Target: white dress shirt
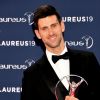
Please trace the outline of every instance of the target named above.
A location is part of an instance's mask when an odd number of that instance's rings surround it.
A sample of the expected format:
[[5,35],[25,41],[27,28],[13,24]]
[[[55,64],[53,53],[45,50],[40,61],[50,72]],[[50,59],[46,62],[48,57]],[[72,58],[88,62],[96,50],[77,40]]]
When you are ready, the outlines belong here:
[[[69,59],[61,59],[59,60],[54,64],[52,60],[52,55],[56,55],[50,52],[46,49],[46,52],[47,58],[55,72],[59,79],[60,81],[61,79],[63,84],[67,90],[69,89],[69,85],[67,80],[62,78],[65,76],[71,75],[70,74],[70,69],[69,65],[70,67],[69,63]],[[65,52],[69,52],[68,51],[66,46],[66,44],[64,49],[60,55],[64,54]],[[62,79],[63,79],[63,80],[62,81]]]

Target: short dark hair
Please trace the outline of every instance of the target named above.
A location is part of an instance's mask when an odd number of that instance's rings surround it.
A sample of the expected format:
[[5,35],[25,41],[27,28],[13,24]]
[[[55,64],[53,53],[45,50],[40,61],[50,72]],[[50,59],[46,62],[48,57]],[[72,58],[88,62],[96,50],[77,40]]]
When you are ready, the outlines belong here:
[[34,23],[33,22],[34,28],[34,29],[38,29],[38,21],[40,18],[44,18],[48,16],[55,15],[56,15],[57,18],[60,23],[61,21],[61,17],[55,8],[56,7],[54,7],[50,5],[43,5],[39,7],[39,9],[38,7],[34,13],[33,21]]

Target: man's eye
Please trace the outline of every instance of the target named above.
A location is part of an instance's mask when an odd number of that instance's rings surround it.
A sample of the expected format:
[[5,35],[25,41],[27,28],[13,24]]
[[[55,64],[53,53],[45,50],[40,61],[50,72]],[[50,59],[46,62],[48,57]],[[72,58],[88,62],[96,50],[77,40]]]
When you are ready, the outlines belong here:
[[47,30],[47,27],[43,27],[45,28],[42,28],[42,30]]
[[53,23],[52,27],[56,27],[58,25],[54,24]]

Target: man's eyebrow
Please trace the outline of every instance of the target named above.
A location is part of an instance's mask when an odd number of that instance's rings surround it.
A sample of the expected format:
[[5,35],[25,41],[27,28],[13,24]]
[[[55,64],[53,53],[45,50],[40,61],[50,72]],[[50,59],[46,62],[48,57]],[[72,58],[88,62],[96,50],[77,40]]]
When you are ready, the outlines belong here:
[[55,25],[59,23],[57,21],[56,23],[51,24],[51,25]]
[[41,27],[41,30],[43,28],[47,28],[49,26],[45,26]]

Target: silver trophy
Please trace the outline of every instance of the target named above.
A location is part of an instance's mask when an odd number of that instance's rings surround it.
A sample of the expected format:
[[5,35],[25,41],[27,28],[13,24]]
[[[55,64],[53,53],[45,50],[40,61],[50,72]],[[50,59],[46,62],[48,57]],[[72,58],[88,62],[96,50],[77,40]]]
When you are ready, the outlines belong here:
[[66,85],[64,86],[68,85],[66,86],[70,88],[68,88],[69,92],[70,97],[71,96],[75,96],[75,92],[78,87],[79,87],[84,81],[86,85],[88,85],[87,81],[82,77],[78,75],[72,75],[74,74],[66,76],[65,76],[58,81],[55,87],[55,95],[57,100],[60,100],[58,95],[57,92],[57,88],[59,88],[59,84],[61,83]]

